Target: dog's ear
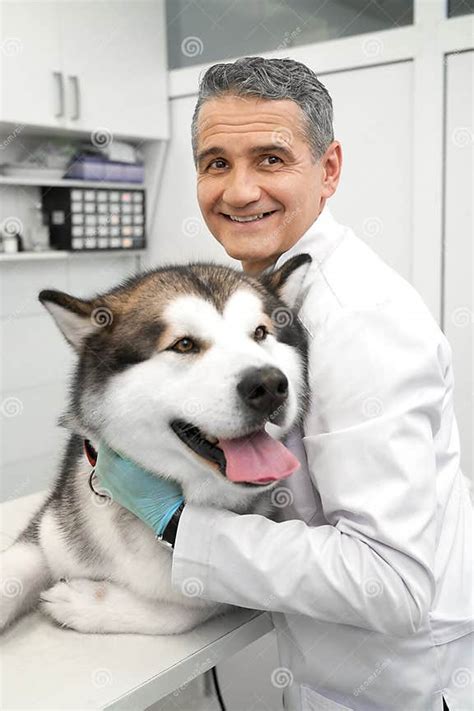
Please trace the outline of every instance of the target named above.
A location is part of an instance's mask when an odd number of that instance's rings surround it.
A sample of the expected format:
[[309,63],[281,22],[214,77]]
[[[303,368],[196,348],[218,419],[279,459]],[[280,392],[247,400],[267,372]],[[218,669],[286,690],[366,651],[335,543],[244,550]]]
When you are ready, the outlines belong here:
[[296,303],[299,291],[312,260],[311,256],[305,252],[294,256],[287,261],[277,270],[261,276],[260,281],[266,288],[272,291],[290,307],[294,307]]
[[68,342],[76,351],[80,350],[82,344],[86,337],[111,323],[113,319],[111,310],[106,307],[98,305],[94,300],[83,300],[60,291],[52,290],[42,290],[37,298],[53,317],[60,330]]

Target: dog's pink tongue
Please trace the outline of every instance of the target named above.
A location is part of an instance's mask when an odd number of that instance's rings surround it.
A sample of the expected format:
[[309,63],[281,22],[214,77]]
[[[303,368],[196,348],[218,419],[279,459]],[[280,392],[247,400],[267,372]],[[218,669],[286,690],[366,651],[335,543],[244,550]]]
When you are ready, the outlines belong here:
[[287,477],[299,468],[300,464],[294,455],[280,442],[274,439],[263,430],[252,435],[233,439],[220,439],[217,444],[224,452],[226,460],[226,474],[228,479],[235,482],[249,482],[266,483]]

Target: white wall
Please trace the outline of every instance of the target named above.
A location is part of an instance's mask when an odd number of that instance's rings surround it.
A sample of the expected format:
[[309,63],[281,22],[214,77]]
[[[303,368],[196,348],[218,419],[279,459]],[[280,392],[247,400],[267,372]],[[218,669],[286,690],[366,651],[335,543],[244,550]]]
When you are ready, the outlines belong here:
[[13,499],[45,488],[56,478],[68,432],[55,424],[66,406],[68,377],[72,370],[75,357],[51,318],[37,298],[39,292],[46,288],[58,289],[79,297],[89,297],[113,286],[135,270],[135,257],[127,256],[95,255],[72,255],[63,259],[47,261],[37,260],[0,263],[0,336],[2,352],[0,387],[1,435],[1,461],[0,500]]
[[447,85],[446,104],[447,108],[445,140],[446,168],[445,212],[444,287],[445,296],[443,314],[444,330],[453,350],[453,365],[455,381],[455,409],[461,428],[461,450],[463,471],[469,475],[474,469],[472,440],[473,436],[473,404],[474,390],[473,375],[474,353],[473,243],[474,232],[473,207],[473,107],[474,51],[447,56]]

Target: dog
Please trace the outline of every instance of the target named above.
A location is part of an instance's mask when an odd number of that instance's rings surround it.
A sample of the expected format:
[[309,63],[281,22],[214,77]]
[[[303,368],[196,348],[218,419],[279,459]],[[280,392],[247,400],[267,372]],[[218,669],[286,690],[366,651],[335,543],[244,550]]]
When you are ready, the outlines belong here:
[[263,468],[259,476],[239,469],[239,458],[250,442],[269,458],[267,470],[277,467],[283,451],[292,456],[281,441],[295,425],[301,424],[309,406],[308,371],[308,343],[305,328],[297,316],[296,298],[312,258],[307,253],[292,257],[277,270],[255,277],[226,266],[203,262],[150,269],[128,278],[107,292],[86,300],[53,290],[42,290],[38,297],[78,356],[72,379],[69,402],[57,423],[70,431],[59,474],[40,509],[10,547],[0,555],[2,578],[20,580],[20,594],[2,597],[0,629],[4,629],[23,614],[37,607],[56,624],[86,633],[178,634],[186,631],[233,607],[197,598],[191,591],[177,591],[171,587],[172,551],[158,542],[152,529],[112,499],[97,495],[89,484],[90,467],[83,444],[96,449],[101,440],[156,475],[173,480],[181,486],[185,502],[271,517],[276,509],[271,495],[279,480]]

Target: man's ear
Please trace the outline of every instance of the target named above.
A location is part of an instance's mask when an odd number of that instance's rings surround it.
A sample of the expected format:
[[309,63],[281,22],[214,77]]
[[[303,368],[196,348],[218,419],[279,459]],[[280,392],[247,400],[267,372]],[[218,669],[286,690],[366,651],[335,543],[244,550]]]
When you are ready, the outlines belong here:
[[261,283],[268,289],[276,293],[278,297],[284,301],[291,308],[295,306],[300,288],[302,284],[312,260],[311,256],[305,252],[294,256],[287,261],[277,270],[271,273],[260,276]]
[[109,309],[102,307],[94,308],[94,302],[77,298],[63,292],[54,290],[42,290],[39,294],[39,300],[52,316],[67,341],[75,350],[79,351],[85,338],[99,329],[112,321],[112,315]]

